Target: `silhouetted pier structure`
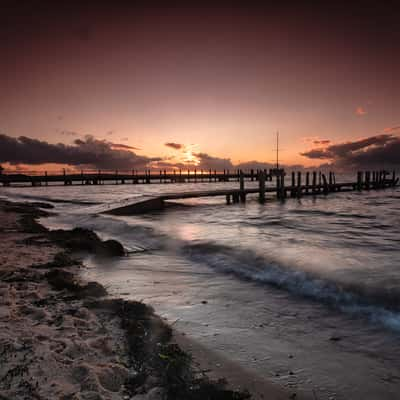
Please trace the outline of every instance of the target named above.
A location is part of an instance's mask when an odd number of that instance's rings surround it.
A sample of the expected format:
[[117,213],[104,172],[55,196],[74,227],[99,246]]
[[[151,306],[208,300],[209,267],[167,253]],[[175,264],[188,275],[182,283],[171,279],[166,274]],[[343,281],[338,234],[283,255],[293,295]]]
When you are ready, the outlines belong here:
[[262,171],[270,181],[273,175],[273,170],[258,170],[252,169],[245,172],[238,170],[233,171],[227,170],[220,171],[212,170],[205,170],[189,169],[187,170],[175,170],[171,171],[163,170],[151,170],[139,171],[135,170],[127,171],[103,171],[83,170],[79,172],[68,173],[65,169],[62,173],[14,173],[4,173],[0,175],[0,183],[4,186],[10,186],[14,184],[22,184],[34,186],[46,186],[50,184],[58,184],[69,186],[74,184],[87,185],[118,184],[142,184],[165,183],[188,183],[211,182],[220,182],[239,181],[242,173],[246,180],[255,181]]
[[[257,194],[260,202],[265,202],[267,193],[274,194],[277,199],[283,200],[289,197],[294,198],[299,198],[306,195],[328,194],[334,192],[380,189],[397,186],[399,180],[396,176],[395,171],[389,172],[385,170],[373,171],[358,171],[356,181],[337,182],[335,172],[330,172],[326,174],[320,171],[292,172],[288,177],[284,169],[275,168],[268,171],[264,170],[236,171],[232,173],[226,170],[222,172],[212,171],[207,172],[194,170],[188,170],[185,174],[181,171],[174,171],[170,173],[163,171],[156,173],[148,171],[141,174],[134,171],[129,175],[117,172],[111,173],[88,173],[52,175],[46,173],[42,175],[0,174],[0,181],[5,186],[9,186],[14,183],[19,184],[29,183],[33,186],[40,186],[52,183],[60,183],[67,186],[78,183],[82,185],[100,185],[106,182],[117,184],[184,183],[207,182],[239,182],[239,189],[215,189],[198,191],[166,193],[153,196],[141,196],[128,201],[124,200],[117,203],[104,205],[99,212],[118,214],[131,214],[162,209],[166,201],[193,198],[225,196],[227,204],[245,202],[248,194]],[[245,188],[245,181],[258,182],[256,187]],[[267,181],[272,182],[267,185]]]
[[179,200],[192,198],[225,196],[227,204],[233,203],[246,202],[247,195],[252,194],[258,194],[258,198],[261,203],[265,202],[267,193],[275,194],[277,198],[283,200],[288,197],[299,198],[305,195],[315,195],[322,194],[327,195],[334,192],[370,190],[375,189],[382,189],[396,186],[399,180],[394,171],[390,174],[386,171],[362,172],[357,172],[357,181],[345,182],[336,182],[335,172],[329,172],[328,177],[323,173],[314,171],[312,174],[306,171],[305,178],[305,183],[303,184],[301,172],[291,174],[291,184],[286,187],[285,182],[286,173],[282,170],[278,170],[281,172],[276,173],[276,186],[266,186],[266,174],[262,171],[257,175],[258,187],[245,188],[245,175],[242,171],[239,175],[239,180],[240,184],[238,189],[223,189],[187,192],[167,193],[157,196],[147,196],[123,201],[117,204],[104,204],[99,212],[120,215],[124,215],[135,214],[162,209],[168,200]]

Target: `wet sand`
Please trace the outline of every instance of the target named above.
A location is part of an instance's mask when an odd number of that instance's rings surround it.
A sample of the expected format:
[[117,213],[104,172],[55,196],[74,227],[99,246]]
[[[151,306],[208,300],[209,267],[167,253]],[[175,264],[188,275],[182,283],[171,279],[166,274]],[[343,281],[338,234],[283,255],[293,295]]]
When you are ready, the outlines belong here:
[[[209,399],[244,399],[243,394],[233,392],[218,385],[210,385],[204,375],[207,369],[210,377],[216,379],[227,378],[231,389],[238,390],[249,389],[256,399],[283,399],[294,398],[292,393],[283,392],[267,381],[242,370],[236,365],[205,349],[199,344],[177,333],[170,342],[169,327],[146,306],[140,303],[108,299],[103,293],[101,285],[82,281],[76,277],[84,266],[64,253],[65,249],[56,244],[35,221],[36,216],[44,215],[34,208],[0,203],[0,399],[24,399],[103,400],[126,399],[203,398],[182,395],[195,381],[197,393],[211,393]],[[186,356],[182,355],[182,368],[171,375],[165,374],[165,370],[176,364],[181,352],[174,345],[176,341],[183,349],[193,353],[194,365],[186,364]],[[191,376],[191,367],[202,377],[199,381]],[[175,379],[185,381],[182,387],[176,385]],[[139,383],[138,376],[144,379]]]

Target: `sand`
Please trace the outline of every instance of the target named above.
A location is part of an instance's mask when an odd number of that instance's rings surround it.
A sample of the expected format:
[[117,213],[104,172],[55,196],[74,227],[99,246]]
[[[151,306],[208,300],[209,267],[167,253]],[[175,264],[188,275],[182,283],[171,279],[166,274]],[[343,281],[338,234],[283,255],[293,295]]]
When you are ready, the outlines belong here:
[[[197,343],[179,333],[171,337],[172,330],[147,306],[141,303],[110,299],[101,285],[81,281],[77,277],[82,264],[69,256],[60,243],[54,241],[35,220],[37,209],[0,201],[0,400],[13,399],[113,400],[118,399],[154,400],[163,399],[245,399],[244,389],[249,389],[254,399],[268,399],[275,400],[300,398],[294,393],[286,393],[261,377],[249,374],[230,362],[204,349]],[[204,371],[214,379],[228,378],[228,386],[211,383]],[[182,349],[193,353],[194,362],[189,361]]]
[[[69,292],[54,290],[45,279],[46,269],[36,267],[50,262],[62,250],[49,242],[38,245],[28,245],[23,242],[33,235],[22,232],[18,221],[18,213],[0,211],[1,230],[0,235],[0,375],[0,398],[13,399],[108,399],[112,400],[124,398],[124,389],[123,384],[129,373],[121,357],[125,353],[117,338],[123,334],[118,331],[117,324],[108,329],[104,320],[99,315],[83,306],[83,300],[68,300]],[[80,268],[78,264],[70,269]]]

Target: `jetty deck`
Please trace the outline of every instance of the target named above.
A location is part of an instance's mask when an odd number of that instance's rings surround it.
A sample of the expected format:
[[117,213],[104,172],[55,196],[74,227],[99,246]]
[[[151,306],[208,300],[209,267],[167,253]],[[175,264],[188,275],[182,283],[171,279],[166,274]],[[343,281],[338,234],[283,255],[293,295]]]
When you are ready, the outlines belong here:
[[192,198],[198,198],[224,196],[227,204],[233,203],[246,202],[247,195],[252,194],[258,194],[259,201],[262,203],[266,201],[266,193],[276,194],[276,198],[283,200],[289,196],[293,198],[298,198],[304,195],[328,194],[334,192],[371,190],[376,189],[382,189],[396,186],[399,180],[393,171],[392,178],[387,178],[388,173],[385,171],[370,172],[368,171],[364,173],[360,172],[357,175],[357,181],[335,183],[335,174],[331,172],[328,180],[324,174],[321,174],[321,183],[317,183],[317,174],[313,173],[313,182],[310,184],[310,176],[308,172],[306,175],[306,184],[301,184],[301,173],[297,173],[297,184],[296,181],[296,174],[292,173],[292,185],[286,187],[284,184],[285,173],[276,176],[276,186],[265,186],[265,173],[260,173],[257,178],[259,184],[258,187],[249,188],[245,188],[244,174],[241,174],[239,181],[241,186],[237,189],[228,189],[206,190],[185,192],[167,193],[157,196],[148,196],[138,197],[130,200],[125,200],[123,204],[109,204],[100,212],[118,215],[123,215],[138,214],[150,211],[154,211],[163,209],[166,202],[173,200],[180,200]]

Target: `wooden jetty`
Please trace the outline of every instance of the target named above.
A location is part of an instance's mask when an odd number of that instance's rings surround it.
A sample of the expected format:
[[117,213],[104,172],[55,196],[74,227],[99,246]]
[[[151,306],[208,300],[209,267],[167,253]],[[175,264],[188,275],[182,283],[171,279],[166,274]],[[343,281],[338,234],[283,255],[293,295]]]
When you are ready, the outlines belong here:
[[237,189],[225,189],[185,192],[167,193],[157,196],[145,196],[123,201],[123,203],[102,205],[98,212],[119,215],[125,215],[138,214],[150,211],[161,210],[165,205],[166,201],[196,198],[225,196],[227,204],[234,203],[245,202],[248,194],[258,194],[258,198],[261,203],[264,203],[266,199],[266,193],[271,193],[276,194],[276,198],[283,200],[290,196],[298,198],[304,195],[315,195],[322,194],[326,195],[333,192],[350,191],[356,191],[376,189],[382,189],[396,186],[399,180],[394,171],[389,175],[388,171],[360,172],[357,173],[357,181],[353,182],[345,182],[337,183],[335,175],[332,171],[327,176],[322,173],[313,172],[312,177],[308,171],[305,176],[305,184],[302,183],[302,173],[300,172],[291,174],[292,184],[285,187],[285,173],[282,169],[282,173],[276,175],[276,186],[266,186],[266,176],[264,172],[260,172],[257,177],[259,187],[245,188],[245,174],[241,173],[239,177],[240,187]]
[[59,173],[50,173],[46,172],[42,173],[33,172],[27,173],[3,172],[0,176],[0,183],[4,186],[12,186],[13,184],[34,186],[63,185],[67,186],[79,184],[84,185],[123,184],[141,184],[164,183],[189,183],[212,182],[220,182],[239,181],[242,173],[246,180],[255,181],[262,171],[266,175],[267,179],[272,180],[273,175],[273,171],[261,170],[252,169],[248,171],[234,170],[236,171],[225,170],[221,171],[213,170],[196,170],[198,169],[176,170],[171,171],[163,170],[156,171],[152,170],[139,171],[135,170],[127,171],[103,171],[83,170],[79,172],[68,172],[64,170]]

